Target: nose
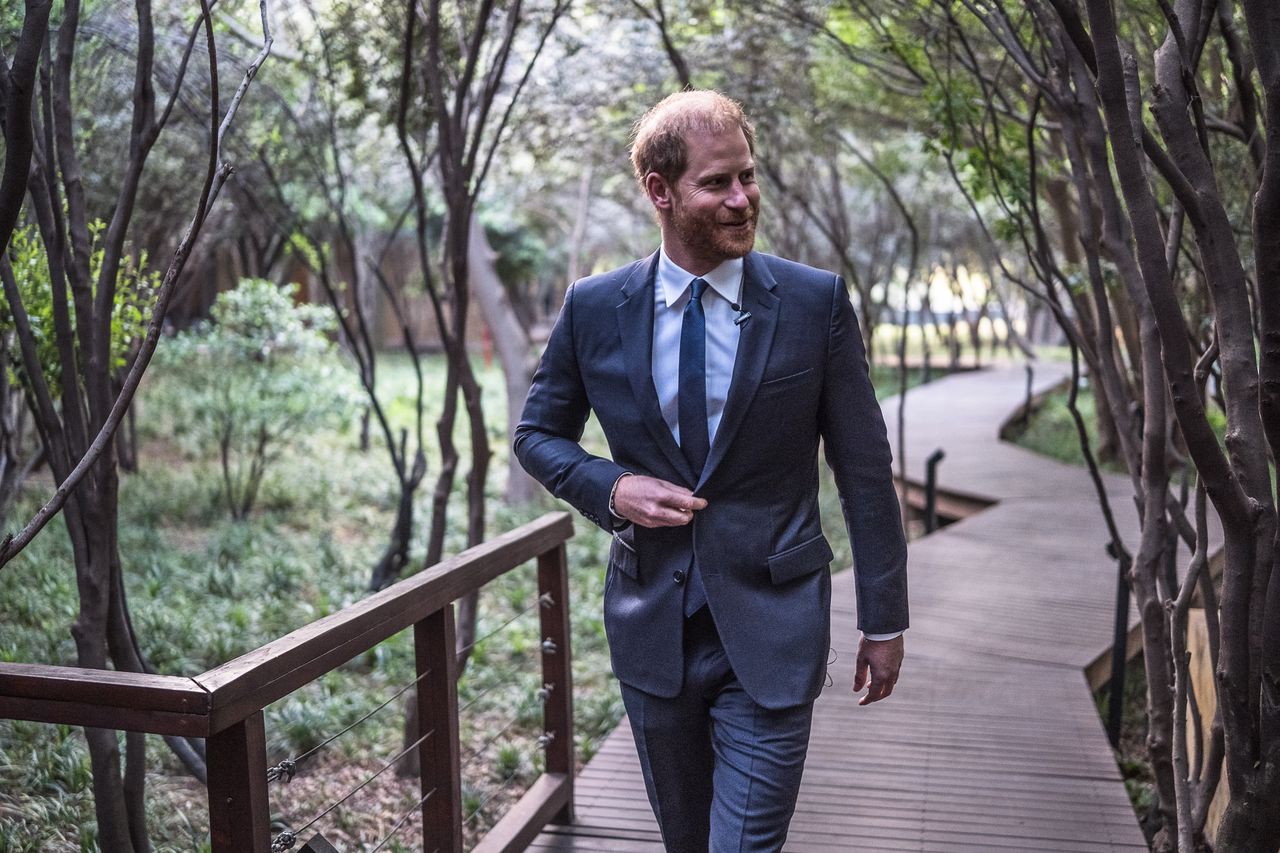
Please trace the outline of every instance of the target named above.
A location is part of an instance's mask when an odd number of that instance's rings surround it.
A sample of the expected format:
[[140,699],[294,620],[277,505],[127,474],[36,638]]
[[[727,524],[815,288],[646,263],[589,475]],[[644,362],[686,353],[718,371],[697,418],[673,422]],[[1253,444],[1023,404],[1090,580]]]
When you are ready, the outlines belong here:
[[750,202],[745,190],[745,188],[741,181],[735,180],[732,185],[729,193],[725,200],[725,205],[731,209],[736,210],[742,210],[746,209],[750,206]]

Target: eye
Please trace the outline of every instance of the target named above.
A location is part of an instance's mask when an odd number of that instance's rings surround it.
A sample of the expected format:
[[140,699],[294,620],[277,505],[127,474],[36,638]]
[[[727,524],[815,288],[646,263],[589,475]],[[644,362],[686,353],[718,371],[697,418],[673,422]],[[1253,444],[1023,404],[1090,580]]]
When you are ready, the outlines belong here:
[[755,171],[753,170],[748,170],[742,173],[740,177],[741,182],[745,184],[751,184],[755,183],[756,179]]

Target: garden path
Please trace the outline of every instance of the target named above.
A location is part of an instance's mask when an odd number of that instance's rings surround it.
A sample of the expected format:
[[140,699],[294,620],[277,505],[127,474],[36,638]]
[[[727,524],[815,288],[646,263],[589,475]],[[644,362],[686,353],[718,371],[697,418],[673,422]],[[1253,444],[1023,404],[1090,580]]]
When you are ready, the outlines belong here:
[[[1103,553],[1107,535],[1086,470],[1044,458],[998,440],[999,427],[1024,401],[1027,377],[1020,364],[942,378],[907,393],[907,477],[922,482],[927,454],[941,447],[940,488],[997,502],[993,506],[910,544],[911,622],[902,677],[891,699],[861,709],[849,691],[857,635],[851,572],[835,575],[833,594],[834,683],[818,699],[806,772],[786,851],[813,853],[860,851],[1143,851],[1147,850],[1083,674],[1111,645],[1116,565]],[[540,851],[662,851],[626,723],[616,729],[577,779],[575,824],[548,828],[528,849]],[[1122,529],[1136,548],[1137,521],[1127,478],[1107,474],[1105,482]],[[1065,365],[1037,363],[1033,388],[1045,391],[1069,375]],[[896,451],[897,397],[882,403]]]

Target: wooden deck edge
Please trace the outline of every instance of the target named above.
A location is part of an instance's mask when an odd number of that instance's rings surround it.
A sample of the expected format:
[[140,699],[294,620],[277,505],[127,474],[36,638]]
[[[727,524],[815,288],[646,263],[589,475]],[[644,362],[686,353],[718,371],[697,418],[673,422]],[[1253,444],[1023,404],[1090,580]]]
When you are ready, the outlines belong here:
[[[1108,683],[1111,676],[1111,662],[1113,645],[1107,645],[1084,669],[1085,677],[1091,691],[1097,691]],[[1130,626],[1127,638],[1125,660],[1130,661],[1143,650],[1142,626],[1140,622]]]
[[[949,521],[958,521],[976,514],[999,503],[997,500],[951,488],[936,488],[936,511],[938,516]],[[914,479],[908,477],[905,481],[895,476],[894,480],[899,492],[899,498],[914,510],[922,512],[926,509],[925,485]]]
[[1071,377],[1067,376],[1031,394],[1030,398],[1020,403],[1003,419],[997,424],[997,436],[1000,441],[1010,442],[1009,433],[1014,429],[1016,422],[1028,417],[1043,405],[1046,398],[1070,385]]
[[542,833],[545,826],[564,810],[572,806],[573,778],[570,774],[556,773],[544,773],[473,849],[471,853],[517,853],[524,850]]
[[[1109,681],[1111,674],[1111,660],[1113,644],[1109,644],[1098,652],[1094,659],[1086,665],[1084,672],[1091,690],[1096,691]],[[1144,642],[1140,620],[1130,626],[1126,646],[1126,661],[1131,660],[1143,650]],[[1211,553],[1208,569],[1212,578],[1219,581],[1224,568],[1225,554],[1221,546]],[[1193,598],[1192,607],[1203,608],[1204,604],[1198,589]]]

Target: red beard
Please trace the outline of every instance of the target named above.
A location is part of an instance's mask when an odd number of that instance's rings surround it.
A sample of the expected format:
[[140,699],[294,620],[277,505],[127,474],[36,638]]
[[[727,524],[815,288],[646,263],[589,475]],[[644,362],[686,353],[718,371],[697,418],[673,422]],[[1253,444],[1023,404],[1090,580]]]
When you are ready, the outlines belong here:
[[713,215],[706,215],[691,211],[677,200],[672,209],[672,225],[677,235],[688,251],[695,256],[717,264],[725,260],[743,257],[751,251],[754,245],[755,233],[759,210],[758,205],[753,205],[747,210],[741,212],[739,221],[743,225],[739,228],[728,228]]

